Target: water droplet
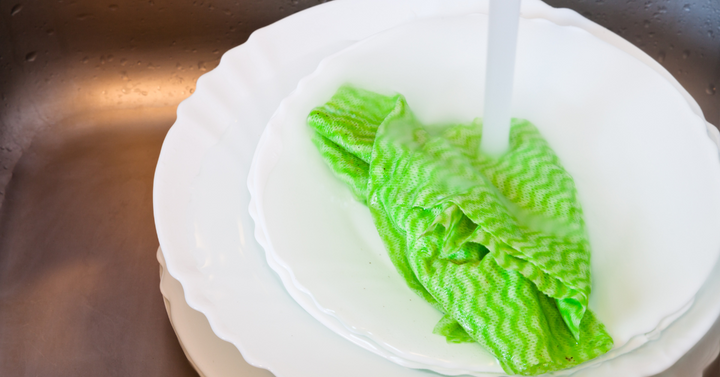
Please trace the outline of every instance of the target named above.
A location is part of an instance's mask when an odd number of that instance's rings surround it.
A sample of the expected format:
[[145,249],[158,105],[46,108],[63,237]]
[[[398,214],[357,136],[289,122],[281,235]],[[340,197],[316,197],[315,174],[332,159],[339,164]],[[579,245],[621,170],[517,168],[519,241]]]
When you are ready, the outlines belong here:
[[84,14],[78,14],[76,17],[76,19],[80,20],[84,20],[92,17],[92,14],[82,13]]
[[709,95],[714,95],[716,92],[716,87],[714,84],[710,83],[706,89],[706,93]]
[[645,28],[649,28],[651,23],[650,22],[649,20],[645,20],[644,22],[643,20],[643,25]]
[[108,62],[111,62],[114,58],[114,56],[112,55],[108,55],[106,58]]
[[45,32],[49,35],[54,35],[55,32],[54,29],[49,29]]
[[198,69],[201,71],[207,71],[207,69],[204,62],[203,61],[199,61],[198,64]]
[[648,33],[649,38],[654,38],[655,34],[654,32],[649,32],[651,33]]
[[686,4],[683,6],[683,10],[686,12],[689,12],[691,10],[691,6],[690,4]]
[[218,54],[219,53],[219,49],[215,49],[214,51],[213,49],[213,54]]
[[194,93],[195,89],[194,88],[190,88],[189,90],[190,94]]
[[123,58],[120,59],[120,64],[121,66],[125,66],[127,62],[127,59]]
[[13,16],[19,13],[22,9],[22,5],[21,4],[17,4],[13,6],[11,10],[11,16]]
[[657,60],[659,63],[663,63],[666,57],[666,53],[663,51],[661,51],[658,53]]
[[232,12],[228,9],[224,9],[223,12],[223,13],[228,16],[232,16]]
[[89,57],[85,56],[82,60],[82,61],[84,64],[88,63],[89,59]]
[[111,4],[107,7],[112,11],[116,11],[119,7],[117,4]]
[[37,53],[34,51],[27,54],[26,53],[25,59],[27,62],[31,62],[35,61],[37,57]]
[[689,57],[691,53],[689,50],[684,50],[683,53],[682,58],[685,59],[689,58]]

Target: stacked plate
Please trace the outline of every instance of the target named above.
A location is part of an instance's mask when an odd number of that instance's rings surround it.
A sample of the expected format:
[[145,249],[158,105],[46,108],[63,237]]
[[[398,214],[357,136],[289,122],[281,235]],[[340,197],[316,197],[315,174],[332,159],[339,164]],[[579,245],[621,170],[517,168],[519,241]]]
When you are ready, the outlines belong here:
[[[308,148],[304,121],[308,108],[324,103],[339,85],[349,81],[380,92],[402,92],[426,121],[466,120],[478,115],[472,104],[481,104],[482,70],[481,43],[487,3],[475,1],[376,1],[344,0],[318,6],[256,32],[247,43],[226,53],[217,69],[199,79],[196,93],[178,108],[178,120],[167,136],[156,171],[154,200],[157,229],[168,272],[182,284],[188,304],[206,316],[215,334],[236,346],[248,362],[281,376],[424,375],[428,369],[446,374],[502,375],[497,363],[477,346],[460,347],[439,342],[430,332],[439,315],[416,298],[396,279],[366,212],[326,173]],[[719,187],[717,150],[697,104],[661,66],[619,37],[568,10],[554,9],[537,0],[523,3],[516,111],[537,123],[583,191],[591,239],[602,240],[593,247],[594,301],[590,304],[609,328],[617,347],[603,358],[562,374],[648,376],[668,368],[695,345],[693,353],[678,365],[683,376],[696,375],[717,353],[715,332],[708,332],[720,310],[720,272],[713,270],[718,252],[717,238],[709,235],[716,228],[720,206],[713,194]],[[622,233],[623,228],[637,223],[616,221],[628,199],[635,206],[628,213],[660,221]],[[448,62],[437,57],[467,53],[450,75],[434,81]],[[617,148],[602,159],[592,153],[599,139]],[[259,225],[254,229],[265,250],[254,239],[247,179],[254,197],[251,210]],[[632,175],[610,202],[601,195]],[[465,100],[444,102],[425,93],[448,93]],[[678,240],[693,240],[683,245],[693,257],[677,258]],[[635,170],[622,168],[630,158],[648,174],[630,174]],[[362,246],[338,254],[333,242]],[[674,206],[652,206],[679,193]],[[260,144],[251,173],[250,167],[260,136],[270,122]],[[553,59],[570,64],[552,69],[547,63]],[[587,98],[590,92],[595,110],[576,98]],[[617,73],[614,77],[592,76],[593,71]],[[427,55],[427,49],[447,51],[434,57]],[[587,127],[571,127],[583,118]],[[202,356],[189,353],[199,366]],[[366,294],[353,287],[372,287]],[[413,321],[400,321],[415,312]],[[604,161],[589,170],[592,161]]]

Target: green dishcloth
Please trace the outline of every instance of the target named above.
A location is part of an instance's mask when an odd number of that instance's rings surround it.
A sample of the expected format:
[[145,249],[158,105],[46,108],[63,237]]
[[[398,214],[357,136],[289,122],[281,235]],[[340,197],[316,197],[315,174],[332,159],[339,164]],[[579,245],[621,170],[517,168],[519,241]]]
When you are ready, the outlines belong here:
[[307,121],[315,131],[313,141],[331,170],[350,187],[357,198],[368,205],[392,261],[411,289],[445,314],[433,331],[446,337],[449,342],[476,341],[496,357],[506,372],[511,374],[534,375],[571,367],[607,352],[614,344],[603,326],[588,307],[590,289],[590,248],[573,180],[535,127],[527,121],[514,119],[511,127],[510,150],[497,159],[478,153],[482,127],[479,123],[426,129],[415,118],[401,94],[390,97],[343,85],[328,103],[313,110]]

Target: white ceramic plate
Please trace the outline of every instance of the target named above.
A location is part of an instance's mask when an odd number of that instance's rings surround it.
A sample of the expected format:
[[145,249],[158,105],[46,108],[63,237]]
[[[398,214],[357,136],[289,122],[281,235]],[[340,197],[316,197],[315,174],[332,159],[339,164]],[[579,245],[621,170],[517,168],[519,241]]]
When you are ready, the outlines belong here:
[[[164,298],[169,318],[188,359],[202,377],[230,377],[234,376],[253,377],[268,377],[272,375],[266,370],[255,368],[247,364],[235,346],[219,338],[212,330],[205,316],[201,313],[189,307],[185,301],[183,289],[179,282],[168,273],[162,250],[158,249],[157,255],[160,266],[160,288]],[[702,377],[703,370],[717,357],[720,346],[720,321],[717,321],[702,339],[687,353],[670,368],[654,377]],[[653,342],[640,349],[640,353],[649,348],[656,348],[662,341],[662,337],[657,342]]]
[[201,377],[221,377],[232,376],[255,377],[272,377],[271,373],[267,370],[253,367],[246,362],[234,345],[218,338],[211,329],[206,317],[201,313],[190,308],[185,301],[183,289],[180,283],[168,273],[162,250],[158,247],[157,258],[160,265],[160,290],[163,296],[166,309],[171,324],[178,338],[180,344],[187,358]]
[[[412,376],[427,375],[422,372],[399,367],[362,350],[329,331],[293,302],[265,262],[263,253],[253,239],[250,220],[245,211],[249,197],[244,185],[251,154],[264,126],[281,100],[291,92],[299,79],[312,72],[322,58],[374,33],[410,20],[440,14],[459,14],[482,10],[483,4],[472,1],[445,3],[438,1],[339,0],[298,14],[255,33],[246,44],[228,52],[217,69],[200,79],[196,93],[178,108],[178,120],[166,137],[156,172],[154,190],[154,211],[159,240],[166,254],[169,272],[182,283],[188,304],[206,315],[215,333],[238,347],[251,364],[269,369],[278,376],[358,376],[381,375]],[[638,53],[633,46],[604,29],[567,10],[555,10],[540,2],[527,2],[524,9],[524,16],[547,18],[561,24],[576,24],[630,52]],[[677,341],[649,352],[645,359],[631,359],[630,363],[637,366],[635,375],[647,375],[672,362],[678,354]],[[223,203],[204,203],[202,198],[229,192],[237,195],[238,205]],[[639,57],[677,85],[673,78],[649,57],[640,52]],[[199,208],[214,213],[209,225],[203,225],[196,213]],[[695,330],[705,332],[710,326],[706,315],[695,319]],[[246,147],[250,151],[240,156],[209,151],[227,147],[236,152]],[[197,180],[210,179],[207,185],[193,189],[193,182],[201,170],[209,173]],[[221,230],[227,231],[235,243],[212,239]],[[670,355],[665,364],[652,364],[658,354]],[[685,92],[685,97],[699,115],[699,108]],[[214,148],[224,133],[228,142]],[[703,313],[719,309],[711,305]]]
[[[659,331],[686,310],[716,262],[720,246],[720,163],[717,148],[708,137],[705,123],[668,81],[640,61],[576,27],[556,25],[546,20],[521,20],[513,104],[515,116],[533,120],[575,179],[593,247],[593,292],[590,305],[614,338],[616,350],[594,361],[602,361],[630,351],[647,340],[646,333]],[[416,363],[438,372],[458,374],[503,373],[494,358],[475,344],[447,344],[443,337],[430,334],[442,315],[411,292],[392,266],[366,207],[353,199],[350,191],[329,171],[314,147],[306,118],[313,108],[325,102],[345,82],[380,93],[402,93],[418,118],[426,124],[469,123],[481,113],[487,15],[475,15],[419,21],[386,31],[324,60],[314,74],[301,81],[296,91],[281,104],[261,140],[250,172],[251,214],[263,231],[265,251],[292,277],[291,286],[285,286],[304,308],[314,305],[323,313],[318,319],[335,329],[338,321],[352,333],[354,341],[407,366]]]

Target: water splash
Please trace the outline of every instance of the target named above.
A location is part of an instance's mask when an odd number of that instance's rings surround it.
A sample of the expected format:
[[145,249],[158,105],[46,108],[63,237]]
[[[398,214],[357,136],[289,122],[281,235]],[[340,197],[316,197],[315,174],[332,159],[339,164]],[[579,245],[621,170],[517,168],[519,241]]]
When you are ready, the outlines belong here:
[[657,56],[657,60],[659,63],[663,63],[664,62],[666,57],[666,53],[664,51],[660,51]]

